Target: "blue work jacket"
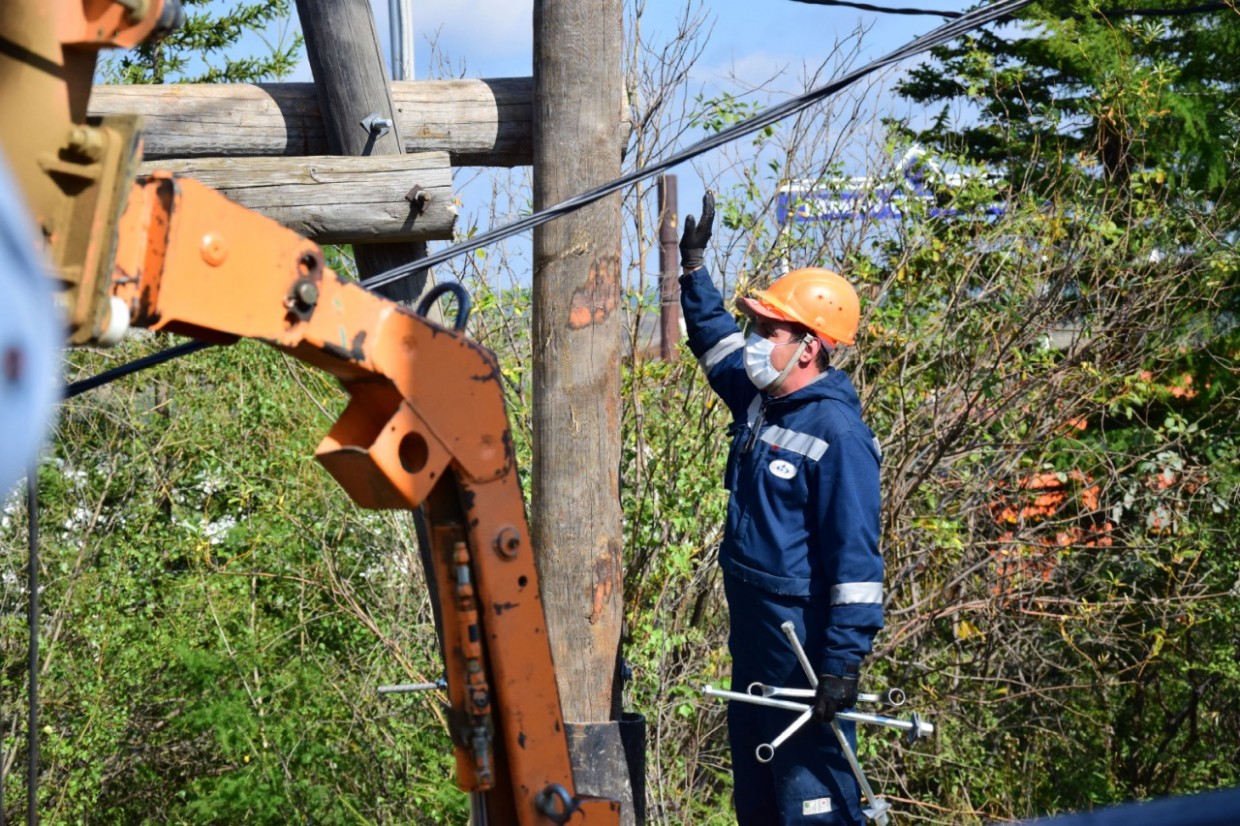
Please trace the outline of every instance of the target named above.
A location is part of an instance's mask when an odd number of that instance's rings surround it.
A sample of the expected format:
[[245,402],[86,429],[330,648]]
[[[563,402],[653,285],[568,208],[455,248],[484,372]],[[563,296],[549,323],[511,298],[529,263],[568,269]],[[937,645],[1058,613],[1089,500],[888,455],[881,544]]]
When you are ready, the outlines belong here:
[[[834,673],[845,664],[858,662],[871,650],[872,637],[883,624],[882,599],[883,564],[879,549],[880,517],[879,467],[882,453],[873,432],[862,421],[859,399],[847,375],[832,367],[811,384],[782,397],[760,393],[747,376],[743,363],[744,337],[705,268],[681,276],[681,300],[690,346],[713,389],[732,412],[731,441],[724,483],[730,494],[726,529],[719,555],[725,573],[769,594],[829,601],[830,611],[822,650],[808,652],[823,673]],[[734,622],[740,620],[737,606],[730,606]]]

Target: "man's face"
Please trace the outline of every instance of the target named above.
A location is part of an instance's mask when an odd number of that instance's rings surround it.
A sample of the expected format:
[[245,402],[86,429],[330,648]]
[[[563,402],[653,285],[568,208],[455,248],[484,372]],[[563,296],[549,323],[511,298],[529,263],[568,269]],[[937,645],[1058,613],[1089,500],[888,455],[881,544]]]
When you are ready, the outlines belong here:
[[793,331],[793,325],[788,323],[762,317],[754,317],[751,322],[750,331],[771,342],[774,346],[770,359],[772,365],[777,371],[782,371],[796,352],[796,346],[802,339]]

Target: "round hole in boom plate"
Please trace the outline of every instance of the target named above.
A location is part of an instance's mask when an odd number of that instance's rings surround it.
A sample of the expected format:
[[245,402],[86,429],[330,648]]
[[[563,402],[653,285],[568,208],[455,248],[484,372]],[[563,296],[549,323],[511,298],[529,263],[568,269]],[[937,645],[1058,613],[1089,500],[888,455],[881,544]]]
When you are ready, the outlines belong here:
[[312,276],[317,273],[320,267],[320,261],[317,255],[311,252],[305,252],[299,257],[298,264],[299,273],[303,276]]
[[425,439],[419,434],[415,432],[410,432],[401,439],[398,450],[399,459],[402,467],[407,473],[414,474],[419,473],[425,466],[429,457],[428,445]]
[[524,588],[528,583],[528,578],[523,575],[518,578],[517,582],[520,588]]

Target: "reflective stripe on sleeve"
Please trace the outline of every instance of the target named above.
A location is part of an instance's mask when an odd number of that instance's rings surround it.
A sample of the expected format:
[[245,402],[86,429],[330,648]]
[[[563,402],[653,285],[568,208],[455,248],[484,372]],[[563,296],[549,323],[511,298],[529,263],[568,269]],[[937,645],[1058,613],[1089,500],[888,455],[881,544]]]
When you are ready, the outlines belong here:
[[808,457],[815,461],[819,461],[829,446],[828,442],[811,435],[794,431],[781,427],[772,425],[766,428],[761,435],[762,441],[777,447],[782,450],[788,450]]
[[744,337],[739,331],[724,337],[699,358],[702,369],[708,374],[724,359],[729,355],[744,346]]
[[882,582],[856,582],[854,583],[842,583],[832,587],[830,593],[830,599],[831,605],[859,604],[882,604]]

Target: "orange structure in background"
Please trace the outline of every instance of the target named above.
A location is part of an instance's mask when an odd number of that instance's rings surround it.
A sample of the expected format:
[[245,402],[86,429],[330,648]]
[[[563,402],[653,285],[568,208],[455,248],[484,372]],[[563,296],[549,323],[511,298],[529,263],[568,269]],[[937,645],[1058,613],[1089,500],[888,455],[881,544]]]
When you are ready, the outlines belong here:
[[[1112,543],[1113,522],[1102,517],[1100,487],[1079,470],[1065,473],[1051,472],[1034,473],[1019,480],[991,503],[991,513],[996,522],[1004,531],[999,537],[993,552],[995,573],[1001,582],[1035,577],[1048,582],[1052,577],[1060,550],[1067,547],[1109,547]],[[1035,529],[1047,523],[1055,523],[1054,533]],[[996,584],[994,591],[1006,590],[1002,585]]]

